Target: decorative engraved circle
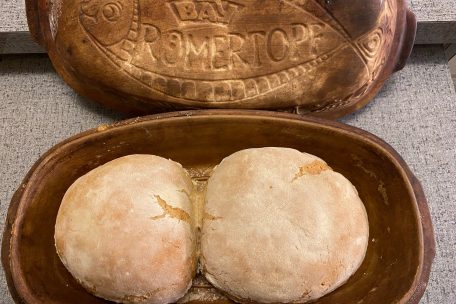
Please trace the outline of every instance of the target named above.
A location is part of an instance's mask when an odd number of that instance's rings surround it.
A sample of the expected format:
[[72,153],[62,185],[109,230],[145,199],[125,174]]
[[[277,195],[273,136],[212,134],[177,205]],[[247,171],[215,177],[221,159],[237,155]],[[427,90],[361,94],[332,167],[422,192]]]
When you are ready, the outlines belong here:
[[364,45],[367,51],[371,54],[375,54],[381,45],[382,38],[381,37],[381,32],[377,31],[366,41]]
[[107,4],[103,6],[102,13],[104,18],[109,21],[114,22],[118,20],[121,16],[122,10],[123,8],[120,2],[115,2],[117,3],[110,2],[112,3],[107,3]]
[[367,35],[363,37],[359,40],[359,46],[361,50],[365,55],[368,59],[372,59],[378,56],[378,54],[382,49],[383,44],[385,40],[386,39],[382,28],[377,28],[377,29]]

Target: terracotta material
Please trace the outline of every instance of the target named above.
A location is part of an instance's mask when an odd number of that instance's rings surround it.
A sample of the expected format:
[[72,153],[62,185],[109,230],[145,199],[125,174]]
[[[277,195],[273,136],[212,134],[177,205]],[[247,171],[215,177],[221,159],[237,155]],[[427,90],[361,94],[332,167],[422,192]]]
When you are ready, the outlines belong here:
[[[183,164],[191,173],[193,178],[203,187],[212,167],[232,152],[251,147],[276,146],[291,147],[314,154],[326,160],[331,167],[345,175],[357,188],[368,212],[370,227],[370,240],[367,256],[361,267],[345,285],[315,303],[365,303],[376,304],[399,303],[418,304],[426,286],[435,250],[434,236],[428,207],[420,185],[401,158],[389,145],[367,132],[335,122],[330,122],[314,118],[304,118],[297,115],[255,111],[235,111],[211,110],[172,113],[129,120],[82,133],[54,147],[37,162],[27,175],[11,202],[2,244],[2,260],[10,289],[17,303],[38,304],[71,304],[108,303],[91,295],[79,286],[63,266],[56,254],[53,237],[56,214],[65,191],[77,178],[103,163],[124,155],[135,153],[150,153],[173,159]],[[195,281],[190,293],[186,298],[196,303],[230,303],[199,277]]]
[[130,114],[144,114],[175,109],[212,108],[274,109],[334,118],[356,110],[373,98],[388,77],[396,70],[402,68],[411,51],[415,36],[416,22],[414,15],[407,9],[405,0],[297,0],[282,1],[208,0],[116,0],[26,0],[30,31],[37,41],[46,48],[57,71],[76,91],[96,101]]

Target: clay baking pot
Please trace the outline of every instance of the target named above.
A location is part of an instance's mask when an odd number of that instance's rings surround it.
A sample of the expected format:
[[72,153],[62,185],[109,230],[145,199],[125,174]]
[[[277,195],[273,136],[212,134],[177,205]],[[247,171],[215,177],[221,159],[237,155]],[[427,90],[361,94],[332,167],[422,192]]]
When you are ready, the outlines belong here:
[[[9,210],[2,245],[2,260],[10,290],[17,303],[36,304],[72,304],[109,303],[89,294],[72,278],[58,258],[54,245],[54,228],[56,216],[62,198],[68,187],[79,177],[98,166],[121,156],[136,153],[147,153],[159,155],[180,162],[190,171],[192,178],[202,181],[206,180],[213,166],[232,153],[245,148],[269,146],[290,147],[314,154],[326,160],[330,166],[347,177],[357,188],[367,210],[370,226],[370,239],[367,255],[361,267],[347,283],[335,291],[315,302],[345,304],[362,303],[377,304],[400,303],[418,303],[425,290],[435,252],[434,236],[429,211],[421,186],[402,159],[390,146],[375,136],[359,129],[338,123],[314,118],[305,118],[298,115],[256,111],[209,110],[172,113],[129,120],[110,126],[102,126],[71,138],[53,148],[36,162],[13,197]],[[227,299],[220,295],[202,279],[198,277],[186,299],[198,303],[230,303]]]
[[130,114],[140,115],[179,109],[212,108],[269,109],[307,113],[328,118],[335,118],[356,110],[371,100],[393,72],[402,68],[411,51],[415,36],[416,22],[414,15],[406,8],[406,0],[280,0],[257,1],[235,0],[173,0],[26,0],[29,27],[33,36],[47,51],[57,71],[71,87],[81,94],[103,104]]

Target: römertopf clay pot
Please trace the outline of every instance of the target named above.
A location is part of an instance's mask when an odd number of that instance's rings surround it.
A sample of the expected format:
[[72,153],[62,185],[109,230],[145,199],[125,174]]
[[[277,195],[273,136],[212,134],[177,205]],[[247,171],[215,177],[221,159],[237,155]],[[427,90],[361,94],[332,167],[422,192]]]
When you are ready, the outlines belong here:
[[[369,218],[370,234],[366,258],[358,270],[345,285],[315,302],[319,304],[328,303],[348,304],[357,303],[382,304],[398,303],[417,304],[425,290],[435,252],[434,236],[429,211],[421,186],[402,159],[389,145],[367,132],[338,123],[314,118],[304,118],[297,115],[255,111],[233,111],[210,110],[165,114],[124,121],[112,126],[103,126],[76,136],[56,146],[44,155],[29,172],[14,196],[10,206],[2,243],[2,261],[10,290],[17,303],[34,304],[82,304],[109,303],[90,294],[75,281],[58,258],[54,244],[54,229],[57,213],[64,193],[75,180],[98,166],[119,157],[131,154],[155,154],[181,163],[199,186],[204,187],[214,165],[232,153],[247,148],[272,146],[293,148],[313,154],[327,161],[328,165],[345,176],[355,185],[364,204]],[[228,299],[219,294],[215,289],[201,278],[197,276],[190,291],[182,302],[205,303],[229,303]]]
[[406,9],[406,0],[292,0],[286,1],[202,0],[26,0],[29,26],[33,36],[47,50],[58,73],[79,93],[108,106],[132,114],[142,114],[167,111],[174,109],[207,108],[270,109],[307,113],[328,118],[338,117],[360,108],[373,98],[388,77],[396,70],[400,69],[409,55],[414,41],[416,23],[414,15]]

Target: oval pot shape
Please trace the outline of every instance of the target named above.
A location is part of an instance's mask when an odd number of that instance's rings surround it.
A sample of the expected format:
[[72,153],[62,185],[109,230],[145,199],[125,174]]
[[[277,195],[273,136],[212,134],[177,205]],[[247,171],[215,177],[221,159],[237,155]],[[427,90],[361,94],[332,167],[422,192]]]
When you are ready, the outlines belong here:
[[192,0],[67,0],[27,0],[28,21],[32,34],[47,50],[58,73],[79,93],[111,107],[132,114],[143,114],[174,109],[209,108],[277,109],[334,118],[356,110],[372,99],[388,77],[396,70],[402,68],[410,53],[415,38],[416,22],[414,15],[407,9],[405,0],[354,0],[346,1],[302,0],[278,1],[212,0],[208,1]]
[[[180,162],[190,173],[194,181],[204,185],[213,167],[225,157],[241,149],[270,146],[290,147],[313,154],[327,161],[330,166],[347,177],[356,187],[368,213],[370,228],[370,240],[366,257],[362,265],[346,284],[314,303],[363,303],[375,304],[402,303],[417,304],[425,290],[435,252],[434,236],[429,211],[421,186],[402,159],[391,147],[378,138],[364,131],[338,123],[314,118],[303,118],[298,115],[256,111],[208,110],[172,113],[129,120],[110,126],[104,126],[85,132],[57,145],[39,159],[28,174],[12,199],[3,238],[2,251],[2,260],[10,290],[17,303],[38,304],[70,304],[109,303],[88,293],[72,278],[58,258],[54,245],[54,229],[57,212],[64,194],[68,188],[76,179],[100,165],[119,157],[131,154],[154,154]],[[181,302],[205,303],[209,302],[226,303],[231,302],[199,276],[194,281],[193,287]]]

